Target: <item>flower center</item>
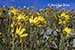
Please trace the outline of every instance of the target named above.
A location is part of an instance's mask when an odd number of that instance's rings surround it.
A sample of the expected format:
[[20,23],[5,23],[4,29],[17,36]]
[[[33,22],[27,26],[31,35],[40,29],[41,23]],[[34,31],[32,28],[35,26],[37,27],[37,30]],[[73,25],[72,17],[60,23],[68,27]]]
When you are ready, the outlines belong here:
[[65,20],[65,17],[63,16],[60,18],[63,20]]

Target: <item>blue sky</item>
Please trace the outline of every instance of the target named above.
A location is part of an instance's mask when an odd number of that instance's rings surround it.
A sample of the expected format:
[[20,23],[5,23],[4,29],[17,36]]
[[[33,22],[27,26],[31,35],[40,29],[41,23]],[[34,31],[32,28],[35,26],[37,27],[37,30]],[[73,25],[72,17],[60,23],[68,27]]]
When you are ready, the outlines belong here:
[[28,7],[33,6],[37,9],[39,9],[43,8],[48,7],[48,4],[61,4],[65,3],[66,4],[70,4],[70,6],[69,7],[65,7],[63,8],[72,9],[72,8],[75,9],[75,0],[0,0],[0,6],[4,5],[8,7],[13,6],[20,7],[27,6]]

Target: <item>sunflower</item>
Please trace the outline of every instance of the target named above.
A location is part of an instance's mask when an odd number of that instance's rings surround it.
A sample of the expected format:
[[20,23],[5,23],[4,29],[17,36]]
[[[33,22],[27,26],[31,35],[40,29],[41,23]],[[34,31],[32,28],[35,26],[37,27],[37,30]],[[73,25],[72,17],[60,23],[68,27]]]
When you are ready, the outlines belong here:
[[40,27],[46,27],[46,23],[47,23],[45,19],[43,18],[45,17],[39,16],[34,18],[33,17],[29,19],[29,22],[34,24],[35,26]]
[[24,41],[22,39],[27,36],[29,35],[27,33],[23,33],[25,32],[25,27],[24,29],[21,25],[20,27],[16,26],[16,28],[12,28],[11,31],[13,37],[14,37],[14,33],[18,35],[20,38],[20,42]]
[[59,16],[59,24],[67,24],[69,22],[70,18],[71,17],[64,12],[60,14],[62,15]]
[[7,13],[11,15],[11,19],[14,20],[15,20],[17,16],[20,11],[18,9],[14,8],[11,8],[7,11],[9,12]]
[[24,34],[25,28],[22,28],[20,25],[19,29],[17,26],[16,31],[16,33],[21,37],[25,37],[29,34],[25,33]]
[[8,14],[13,13],[15,16],[19,11],[19,10],[15,8],[11,8],[8,10]]
[[62,30],[66,32],[66,34],[65,38],[68,38],[71,33],[71,28],[65,27],[67,28],[65,28]]
[[29,20],[28,16],[27,16],[23,14],[19,14],[17,18],[17,20],[16,24],[23,25],[24,26],[28,24],[28,18]]

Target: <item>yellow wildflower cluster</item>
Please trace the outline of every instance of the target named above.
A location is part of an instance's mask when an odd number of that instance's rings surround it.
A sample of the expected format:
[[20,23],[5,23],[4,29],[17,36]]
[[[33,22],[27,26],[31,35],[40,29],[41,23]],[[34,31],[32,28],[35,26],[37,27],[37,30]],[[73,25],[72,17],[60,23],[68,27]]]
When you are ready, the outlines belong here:
[[[6,50],[8,49],[12,50],[16,49],[15,50],[21,49],[19,50],[36,50],[34,49],[39,50],[43,50],[43,49],[47,50],[50,49],[50,50],[54,49],[59,50],[57,49],[61,50],[65,50],[63,46],[62,45],[63,43],[65,47],[68,43],[69,38],[73,37],[71,38],[75,37],[74,35],[71,35],[71,34],[75,29],[75,25],[74,27],[75,23],[75,11],[73,11],[69,12],[64,10],[62,12],[62,8],[61,10],[57,9],[59,8],[55,9],[52,7],[48,7],[44,9],[36,10],[35,12],[34,8],[28,8],[24,6],[25,7],[20,9],[18,8],[12,7],[8,8],[4,7],[0,8],[0,41],[2,44],[0,45],[1,47],[3,46],[5,47],[1,48],[0,49],[4,49],[3,50],[6,48]],[[53,43],[54,41],[54,43],[57,47],[56,48],[51,46]],[[50,45],[50,47],[43,47],[43,48],[40,46],[48,46]],[[47,44],[47,45],[43,45],[42,43]],[[48,43],[50,40],[50,44],[48,45]],[[59,36],[60,35],[62,36]]]
[[[46,27],[46,23],[47,23],[44,17],[40,15],[39,16],[36,12],[37,16],[36,17],[32,17],[34,16],[34,13],[30,12],[27,16],[26,14],[27,14],[28,10],[28,8],[25,14],[24,12],[20,12],[22,11],[17,9],[18,8],[11,7],[8,11],[8,13],[10,17],[11,21],[11,23],[10,27],[11,25],[10,29],[12,34],[12,38],[15,34],[19,35],[19,36],[22,42],[22,38],[28,36],[28,34],[27,33],[23,33],[25,32],[25,28],[23,28],[27,25],[28,21],[31,25],[32,23],[37,27]],[[16,31],[15,32],[15,30],[16,30]]]

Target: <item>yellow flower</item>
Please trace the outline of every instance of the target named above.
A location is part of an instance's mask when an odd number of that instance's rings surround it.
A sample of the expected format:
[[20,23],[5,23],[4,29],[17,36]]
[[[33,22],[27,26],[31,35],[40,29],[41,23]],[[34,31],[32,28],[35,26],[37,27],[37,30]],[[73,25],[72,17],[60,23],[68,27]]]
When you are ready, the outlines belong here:
[[63,14],[62,12],[60,16],[59,17],[59,24],[67,24],[69,22],[70,18],[70,16],[63,12]]
[[46,20],[43,18],[45,17],[39,16],[38,17],[32,18],[29,19],[29,22],[34,24],[35,26],[40,27],[46,27]]
[[23,28],[20,26],[21,27],[16,26],[16,28],[11,29],[13,32],[11,32],[13,37],[14,37],[14,33],[15,31],[15,34],[19,35],[20,39],[21,42],[22,40],[22,38],[28,36],[28,34],[27,33],[23,33],[25,32],[25,28]]
[[8,10],[8,14],[11,14],[12,12],[13,16],[9,17],[13,20],[15,20],[17,16],[16,16],[19,12],[19,10],[15,8],[11,8]]
[[13,9],[8,10],[8,14],[13,13],[15,16],[19,11],[19,10],[15,8],[11,8]]
[[22,28],[20,25],[19,29],[17,26],[16,30],[16,34],[17,34],[21,37],[25,37],[29,35],[25,33],[24,34],[25,28]]
[[28,18],[28,16],[23,15],[25,14],[22,14],[18,15],[17,19],[19,19],[17,20],[21,22],[21,20],[23,20],[25,24],[26,22],[27,24]]
[[71,28],[66,27],[66,29],[65,27],[63,31],[67,32],[66,33],[66,37],[64,38],[68,38],[71,33]]

